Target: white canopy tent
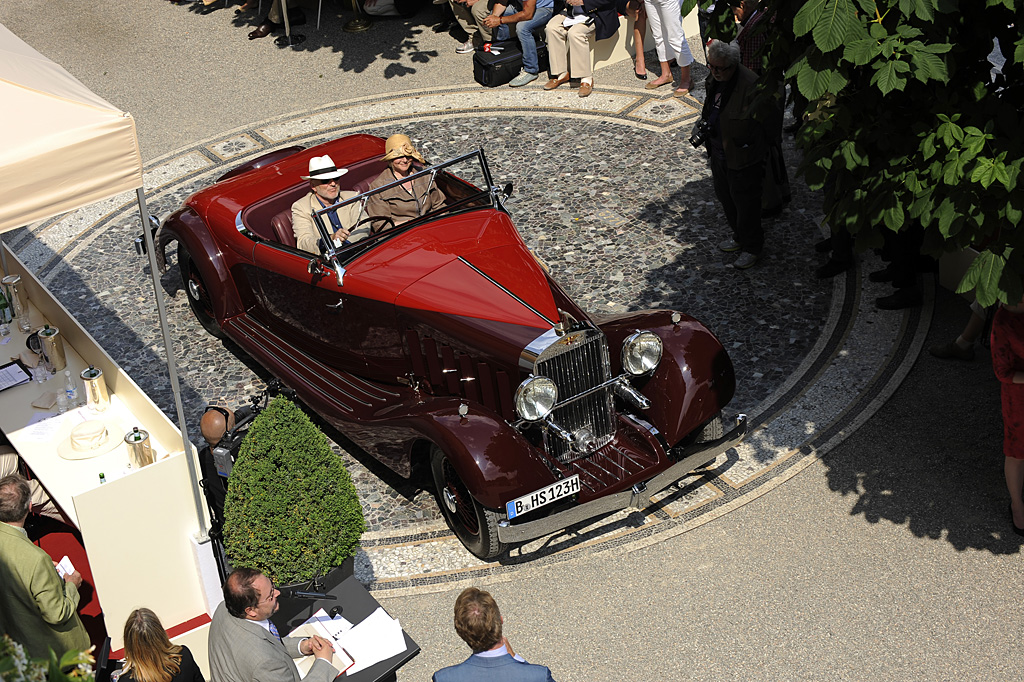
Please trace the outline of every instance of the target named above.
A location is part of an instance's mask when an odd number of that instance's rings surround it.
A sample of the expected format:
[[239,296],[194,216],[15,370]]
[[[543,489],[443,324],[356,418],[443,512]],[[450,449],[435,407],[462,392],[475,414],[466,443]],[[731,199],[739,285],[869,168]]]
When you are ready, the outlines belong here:
[[[131,190],[135,190],[145,236],[156,301],[183,446],[186,454],[191,453],[155,254],[143,187],[142,163],[133,118],[96,95],[64,69],[46,58],[0,24],[0,101],[5,102],[0,115],[0,234]],[[207,533],[203,504],[193,456],[186,456],[201,537]]]

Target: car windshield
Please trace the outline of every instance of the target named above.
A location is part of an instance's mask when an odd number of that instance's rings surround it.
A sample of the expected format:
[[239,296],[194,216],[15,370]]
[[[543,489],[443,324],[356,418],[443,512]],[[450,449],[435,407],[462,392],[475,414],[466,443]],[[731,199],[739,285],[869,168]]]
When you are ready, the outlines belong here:
[[[315,220],[324,244],[328,244],[325,256],[344,265],[379,244],[420,224],[451,214],[473,209],[495,207],[496,201],[489,170],[482,148],[474,152],[428,167],[414,167],[411,175],[374,189],[367,190],[338,204],[316,211]],[[329,221],[325,214],[351,204],[359,204],[363,217],[360,221],[363,227],[369,226],[370,234],[350,244],[335,246],[330,238]],[[393,212],[388,198],[396,195],[396,188],[406,195],[404,203],[420,214],[412,217]],[[402,185],[413,182],[414,191],[410,194]]]

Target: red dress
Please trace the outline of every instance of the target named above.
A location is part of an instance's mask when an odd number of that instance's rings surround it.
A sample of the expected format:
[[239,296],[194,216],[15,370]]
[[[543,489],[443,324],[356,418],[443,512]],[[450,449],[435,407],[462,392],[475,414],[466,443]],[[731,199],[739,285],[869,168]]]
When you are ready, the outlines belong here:
[[1015,313],[1001,307],[996,312],[992,323],[991,338],[991,352],[993,369],[1001,384],[1002,409],[1004,428],[1004,456],[1024,460],[1024,384],[1012,384],[1015,371],[1024,371],[1024,313]]

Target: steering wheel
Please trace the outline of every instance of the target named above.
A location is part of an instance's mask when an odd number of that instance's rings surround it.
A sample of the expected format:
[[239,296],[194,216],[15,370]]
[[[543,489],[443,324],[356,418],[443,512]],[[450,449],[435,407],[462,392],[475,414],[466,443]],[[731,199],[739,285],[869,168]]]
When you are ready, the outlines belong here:
[[383,227],[376,229],[375,230],[371,224],[370,230],[371,234],[376,234],[385,229],[395,228],[396,224],[395,222],[390,216],[372,216],[358,221],[353,227],[352,232],[360,226],[366,223],[384,222],[390,224]]

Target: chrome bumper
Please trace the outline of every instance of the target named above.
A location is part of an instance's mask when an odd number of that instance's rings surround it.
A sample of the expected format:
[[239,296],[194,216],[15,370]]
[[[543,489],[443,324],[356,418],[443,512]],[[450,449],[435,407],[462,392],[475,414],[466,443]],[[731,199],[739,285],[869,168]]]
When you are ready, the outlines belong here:
[[626,490],[529,522],[513,525],[505,519],[498,523],[498,540],[503,543],[519,543],[542,537],[589,519],[630,507],[642,509],[649,503],[650,496],[673,484],[684,476],[741,442],[746,434],[747,424],[746,415],[741,414],[737,418],[735,427],[720,439],[704,444],[693,450],[678,462],[648,481],[633,486],[630,490]]

